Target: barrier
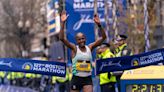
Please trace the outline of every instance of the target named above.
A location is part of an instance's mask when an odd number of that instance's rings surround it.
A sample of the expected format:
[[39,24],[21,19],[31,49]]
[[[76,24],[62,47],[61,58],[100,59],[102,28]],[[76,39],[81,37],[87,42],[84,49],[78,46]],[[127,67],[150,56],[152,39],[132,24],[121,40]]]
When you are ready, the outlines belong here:
[[146,66],[151,65],[155,65],[162,62],[163,64],[164,60],[164,49],[160,49],[156,50],[144,53],[137,55],[130,56],[120,57],[115,58],[101,59],[96,61],[96,74],[98,74],[106,72],[121,71],[129,69],[132,69]]
[[51,75],[55,76],[64,77],[66,74],[66,63],[58,62],[43,61],[35,60],[22,59],[6,58],[0,58],[0,71],[7,71],[18,72],[33,73],[45,75]]
[[[164,61],[164,48],[162,49],[160,49],[144,53],[137,55],[121,57],[114,58],[102,59],[96,61],[96,74],[98,74],[106,72],[121,71],[129,69],[132,69],[146,66],[150,65],[154,65],[160,63]],[[55,76],[64,77],[66,74],[66,63],[58,62],[47,62],[36,60],[21,59],[7,58],[0,58],[0,71],[7,71],[18,72],[33,73],[45,75],[51,75]]]

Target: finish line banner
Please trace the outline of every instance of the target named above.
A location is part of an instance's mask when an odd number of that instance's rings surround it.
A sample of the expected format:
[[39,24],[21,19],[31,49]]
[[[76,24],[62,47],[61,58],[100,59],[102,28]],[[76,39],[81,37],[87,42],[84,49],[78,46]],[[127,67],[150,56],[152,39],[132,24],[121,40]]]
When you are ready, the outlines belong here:
[[50,75],[62,77],[65,77],[66,73],[66,63],[56,62],[44,61],[34,60],[22,59],[6,58],[0,58],[0,71],[5,71],[18,72],[33,73],[45,75]]
[[96,74],[98,74],[106,72],[121,71],[131,69],[142,67],[150,65],[155,65],[159,63],[164,63],[164,49],[160,49],[152,51],[137,55],[130,56],[120,57],[115,58],[101,59],[96,61]]

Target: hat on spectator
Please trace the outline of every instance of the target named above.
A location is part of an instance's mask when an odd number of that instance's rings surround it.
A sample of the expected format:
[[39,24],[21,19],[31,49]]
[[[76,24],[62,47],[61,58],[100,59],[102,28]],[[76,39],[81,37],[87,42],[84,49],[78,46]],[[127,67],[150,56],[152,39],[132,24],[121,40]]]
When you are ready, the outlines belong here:
[[120,34],[116,36],[116,41],[126,40],[127,38],[127,36],[122,34]]
[[101,48],[106,47],[110,47],[110,44],[108,43],[102,43],[100,46]]

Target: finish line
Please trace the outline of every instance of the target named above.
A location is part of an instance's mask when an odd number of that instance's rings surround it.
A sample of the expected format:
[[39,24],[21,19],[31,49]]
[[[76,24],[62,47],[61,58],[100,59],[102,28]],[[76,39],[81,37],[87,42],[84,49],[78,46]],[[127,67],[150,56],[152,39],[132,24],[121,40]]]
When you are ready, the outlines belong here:
[[66,73],[66,63],[59,62],[49,61],[41,61],[37,60],[23,59],[7,58],[0,58],[0,71],[5,71],[18,72],[33,73],[45,75],[50,75],[54,76],[65,77]]

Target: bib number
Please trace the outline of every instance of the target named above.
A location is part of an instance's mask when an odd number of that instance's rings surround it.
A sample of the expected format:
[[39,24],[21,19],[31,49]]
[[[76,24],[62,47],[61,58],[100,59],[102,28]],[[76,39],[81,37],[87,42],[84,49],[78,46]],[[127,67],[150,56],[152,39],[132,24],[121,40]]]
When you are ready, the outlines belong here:
[[90,62],[80,61],[78,61],[76,65],[76,67],[77,71],[90,72],[91,71],[91,67]]

